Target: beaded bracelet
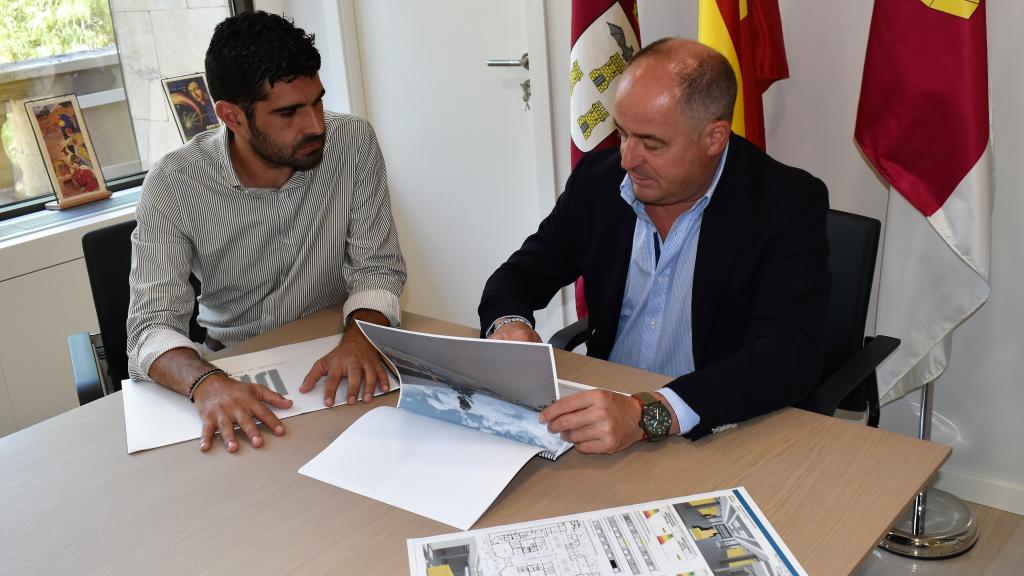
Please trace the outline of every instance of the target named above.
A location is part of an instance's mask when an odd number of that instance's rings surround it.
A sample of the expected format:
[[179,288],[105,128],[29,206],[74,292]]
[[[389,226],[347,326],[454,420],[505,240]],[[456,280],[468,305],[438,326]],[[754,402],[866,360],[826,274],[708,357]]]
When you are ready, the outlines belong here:
[[209,377],[215,374],[222,374],[226,373],[222,369],[216,368],[211,368],[201,374],[193,381],[188,390],[188,397],[190,402],[194,403],[194,393],[198,386]]

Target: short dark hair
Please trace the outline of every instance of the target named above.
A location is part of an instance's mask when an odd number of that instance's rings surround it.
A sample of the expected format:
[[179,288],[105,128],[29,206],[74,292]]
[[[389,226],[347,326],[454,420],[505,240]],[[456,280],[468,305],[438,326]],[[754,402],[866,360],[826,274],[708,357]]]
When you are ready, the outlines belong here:
[[[738,89],[736,75],[729,62],[722,54],[710,48],[690,60],[677,63],[676,72],[680,111],[693,121],[695,131],[711,122],[721,120],[732,120]],[[670,38],[662,38],[646,46],[634,56],[631,64],[651,55],[671,56]]]
[[314,36],[295,26],[292,21],[278,15],[261,11],[241,13],[226,19],[216,26],[205,57],[205,65],[208,88],[212,99],[230,101],[241,107],[251,119],[252,104],[267,97],[266,89],[278,82],[289,82],[299,76],[312,77],[319,71],[321,63],[320,55],[314,44]]

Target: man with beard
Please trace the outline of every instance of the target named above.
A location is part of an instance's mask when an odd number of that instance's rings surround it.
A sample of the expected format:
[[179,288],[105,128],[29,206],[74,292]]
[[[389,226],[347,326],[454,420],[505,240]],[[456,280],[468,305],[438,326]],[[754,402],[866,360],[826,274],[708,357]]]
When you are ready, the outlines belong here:
[[[327,307],[343,303],[345,330],[337,347],[312,366],[299,391],[308,392],[325,376],[324,404],[333,406],[341,377],[349,378],[342,402],[355,403],[361,386],[366,402],[378,386],[387,391],[387,378],[375,351],[354,324],[355,319],[386,325],[399,324],[399,299],[407,275],[391,213],[383,159],[372,128],[364,119],[323,111],[324,89],[318,75],[321,60],[312,37],[280,16],[259,12],[230,17],[216,27],[205,60],[208,83],[222,127],[202,134],[156,163],[147,174],[137,208],[133,245],[128,332],[129,365],[132,378],[149,379],[191,398],[203,421],[200,449],[209,449],[218,430],[229,453],[239,450],[234,429],[237,425],[254,448],[264,443],[255,421],[260,420],[276,435],[284,434],[284,426],[268,407],[287,408],[292,402],[265,387],[234,380],[202,359],[201,353],[231,345]],[[205,346],[193,343],[187,335],[195,295],[188,279],[191,272],[201,281],[198,322],[208,331]]]

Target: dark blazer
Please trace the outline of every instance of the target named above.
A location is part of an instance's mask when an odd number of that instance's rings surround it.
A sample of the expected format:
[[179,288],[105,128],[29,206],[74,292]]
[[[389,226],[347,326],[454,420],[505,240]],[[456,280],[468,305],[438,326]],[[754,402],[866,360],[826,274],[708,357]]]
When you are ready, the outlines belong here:
[[[725,167],[701,223],[692,289],[692,335],[695,372],[677,378],[668,385],[700,416],[700,423],[687,435],[694,439],[729,425],[792,404],[806,397],[820,378],[825,320],[830,284],[827,262],[828,248],[825,230],[828,196],[824,183],[806,172],[777,162],[735,133],[731,138]],[[617,330],[630,259],[636,215],[620,196],[619,186],[624,176],[617,149],[589,153],[577,164],[552,212],[514,254],[487,280],[479,310],[484,329],[500,316],[516,314],[532,319],[532,311],[545,307],[560,288],[583,276],[592,332],[587,342],[588,355],[608,359]]]

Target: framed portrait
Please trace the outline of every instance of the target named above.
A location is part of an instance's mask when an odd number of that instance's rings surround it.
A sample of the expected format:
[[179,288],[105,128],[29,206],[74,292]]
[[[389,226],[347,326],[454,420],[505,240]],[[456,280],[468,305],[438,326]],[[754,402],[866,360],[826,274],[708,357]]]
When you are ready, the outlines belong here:
[[201,132],[218,127],[220,123],[215,111],[213,102],[208,90],[205,74],[201,73],[162,79],[164,90],[171,108],[174,118],[183,142],[187,142]]
[[47,205],[48,208],[62,209],[109,197],[111,193],[107,190],[79,104],[74,93],[45,99],[26,101],[25,106],[50,179],[57,198],[56,205]]

